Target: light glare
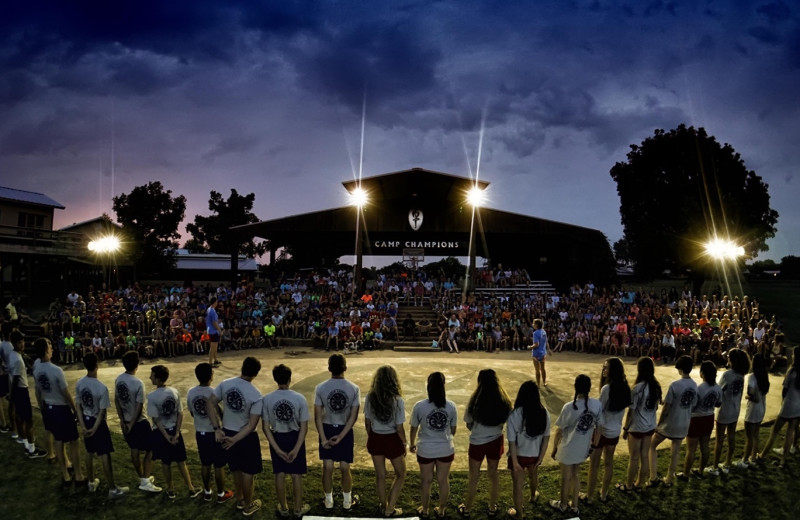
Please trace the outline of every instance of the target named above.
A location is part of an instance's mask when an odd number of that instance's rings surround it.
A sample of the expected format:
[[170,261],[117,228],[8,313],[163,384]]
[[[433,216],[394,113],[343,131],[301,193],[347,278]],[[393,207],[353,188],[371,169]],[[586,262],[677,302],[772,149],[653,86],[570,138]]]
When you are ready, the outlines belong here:
[[467,191],[467,200],[469,204],[475,207],[481,207],[485,200],[485,194],[483,190],[476,186]]
[[734,260],[745,254],[743,247],[735,244],[734,242],[717,238],[710,241],[705,245],[706,254],[718,260]]
[[365,190],[357,186],[350,194],[351,200],[351,204],[357,207],[361,208],[366,204],[368,199],[367,194]]
[[88,247],[89,250],[96,253],[113,253],[119,250],[121,245],[119,238],[113,235],[109,235],[89,242]]

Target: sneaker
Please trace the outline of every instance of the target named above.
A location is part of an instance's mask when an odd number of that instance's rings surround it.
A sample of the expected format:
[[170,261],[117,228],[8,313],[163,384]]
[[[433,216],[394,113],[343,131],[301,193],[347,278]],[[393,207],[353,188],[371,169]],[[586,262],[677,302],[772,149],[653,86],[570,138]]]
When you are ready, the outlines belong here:
[[323,498],[324,506],[325,510],[328,511],[332,510],[334,508],[334,504],[332,496],[330,500],[326,497]]
[[244,516],[250,516],[257,512],[261,507],[262,503],[260,499],[255,499],[251,504],[243,509],[242,512]]
[[692,469],[692,476],[696,478],[697,479],[703,480],[704,479],[702,471],[698,469]]
[[730,467],[721,463],[718,465],[719,469],[722,473],[727,475],[729,473]]
[[353,494],[352,493],[350,504],[345,503],[344,501],[342,507],[345,512],[349,512],[353,507],[357,505],[360,501],[359,495]]
[[31,459],[43,458],[47,456],[47,452],[44,450],[38,449],[34,449],[34,451],[32,451],[28,452],[28,458]]
[[166,494],[167,498],[171,500],[172,500],[176,499],[177,495],[176,494],[173,490],[168,490]]
[[117,499],[121,498],[129,491],[129,487],[118,487],[114,489],[109,491],[109,499]]
[[704,473],[710,475],[715,476],[719,476],[720,473],[718,469],[712,466],[709,466],[704,469]]
[[100,482],[99,478],[95,478],[94,480],[88,482],[88,490],[91,494],[92,493],[96,492]]
[[231,490],[226,490],[223,494],[219,495],[218,493],[217,498],[217,502],[218,504],[222,504],[233,498],[234,494]]
[[304,503],[299,511],[294,511],[293,513],[294,517],[298,519],[305,515],[306,514],[311,510],[311,506],[309,504],[305,503]]
[[276,510],[279,516],[286,518],[289,517],[290,512],[289,511],[288,507],[284,509],[282,508],[281,508],[280,504],[276,504]]
[[19,437],[17,439],[16,437],[16,442],[20,444],[24,444],[26,439]]
[[0,426],[0,433],[8,433],[11,431],[9,426],[3,425],[5,426]]
[[784,449],[782,448],[773,448],[773,452],[777,454],[782,456],[784,452]]
[[689,477],[683,472],[679,472],[675,474],[675,477],[679,480],[685,482],[689,480]]
[[140,484],[138,488],[143,491],[146,491],[154,493],[158,493],[162,491],[162,488],[154,485],[152,481],[149,480],[145,483]]
[[16,433],[12,433],[11,438],[15,440],[19,439],[19,435]]
[[744,460],[740,460],[733,463],[733,467],[737,469],[746,469],[750,466]]
[[203,489],[201,488],[197,488],[193,489],[188,490],[188,497],[191,499],[197,498],[199,496],[203,493]]
[[210,491],[204,491],[204,495],[203,497],[204,501],[209,502],[211,502],[213,499],[213,493]]

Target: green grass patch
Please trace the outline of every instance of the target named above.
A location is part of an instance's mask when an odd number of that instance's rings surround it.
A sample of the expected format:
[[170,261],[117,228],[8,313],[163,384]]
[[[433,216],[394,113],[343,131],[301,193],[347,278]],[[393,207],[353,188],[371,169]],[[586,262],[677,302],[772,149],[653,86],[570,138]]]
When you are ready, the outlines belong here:
[[[222,505],[184,498],[185,485],[173,467],[177,500],[168,500],[165,493],[151,494],[135,489],[138,482],[129,459],[127,446],[119,433],[112,433],[116,451],[112,456],[117,483],[132,487],[129,495],[120,500],[109,501],[100,466],[95,469],[102,482],[99,490],[92,495],[84,488],[62,487],[59,470],[45,459],[27,460],[21,445],[11,440],[8,434],[0,436],[0,458],[3,462],[3,470],[0,474],[0,513],[3,519],[54,518],[61,520],[84,519],[191,519],[195,520],[241,518],[232,501]],[[731,470],[730,475],[678,483],[671,488],[646,489],[640,494],[624,495],[612,489],[608,504],[581,505],[581,519],[719,519],[795,519],[800,517],[797,484],[800,473],[800,455],[796,455],[783,470],[768,463],[759,469]],[[557,467],[540,469],[540,503],[526,510],[526,518],[560,519],[566,517],[546,506],[547,500],[559,497],[559,476]],[[374,516],[376,505],[373,470],[354,470],[354,492],[361,496],[362,502],[353,510],[352,517]],[[276,518],[273,477],[267,460],[264,472],[256,478],[256,494],[265,505],[253,518]],[[320,461],[309,460],[309,474],[304,478],[305,500],[312,505],[311,514],[323,515]],[[408,476],[399,504],[407,514],[414,512],[419,503],[419,474],[414,456],[408,456]],[[448,518],[458,518],[455,508],[466,495],[467,472],[461,471],[452,473]],[[488,482],[483,474],[471,518],[482,520],[487,519]],[[505,518],[504,510],[512,505],[510,473],[503,469],[501,473],[500,518]],[[623,480],[628,460],[626,444],[622,441],[616,450],[614,483]],[[190,449],[188,463],[195,486],[201,485],[199,463],[196,452]],[[334,488],[336,501],[335,516],[342,516],[340,487],[336,476]],[[666,472],[667,452],[661,452],[659,459],[660,474]],[[156,463],[153,470],[158,486],[163,484],[160,463]],[[744,433],[737,432],[737,454],[743,451]],[[769,427],[762,427],[762,446],[769,432]],[[588,462],[583,470],[584,490]],[[438,493],[434,482],[433,493]],[[228,476],[228,486],[233,480]]]

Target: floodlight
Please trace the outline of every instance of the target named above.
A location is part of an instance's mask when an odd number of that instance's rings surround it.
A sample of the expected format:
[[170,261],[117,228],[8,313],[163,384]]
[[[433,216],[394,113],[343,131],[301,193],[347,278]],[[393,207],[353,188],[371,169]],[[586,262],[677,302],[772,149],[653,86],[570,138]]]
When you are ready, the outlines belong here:
[[475,207],[480,207],[485,201],[485,191],[475,186],[467,192],[467,200],[469,204]]
[[704,245],[706,254],[717,260],[734,260],[745,254],[744,248],[729,240],[714,238]]
[[367,203],[368,199],[367,193],[362,187],[356,187],[350,194],[351,204],[359,208],[363,207]]
[[109,235],[95,239],[89,242],[88,247],[89,250],[95,253],[102,254],[109,254],[114,253],[120,249],[121,243],[118,237],[114,235]]

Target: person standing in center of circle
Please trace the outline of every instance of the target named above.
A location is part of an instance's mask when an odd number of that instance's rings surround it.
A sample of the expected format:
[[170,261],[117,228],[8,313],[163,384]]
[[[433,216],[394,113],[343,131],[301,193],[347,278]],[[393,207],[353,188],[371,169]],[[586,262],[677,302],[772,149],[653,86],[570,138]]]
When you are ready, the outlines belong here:
[[344,511],[349,513],[353,507],[359,503],[359,496],[352,494],[352,477],[350,467],[354,458],[354,435],[352,429],[357,419],[360,405],[360,390],[358,386],[345,379],[346,361],[342,354],[332,354],[328,360],[328,369],[331,373],[331,378],[316,387],[314,404],[315,422],[319,436],[319,455],[323,463],[323,475],[322,480],[324,496],[324,508],[329,512],[334,508],[333,493],[333,479],[334,463],[338,461],[341,474]]
[[546,371],[545,366],[545,360],[547,353],[547,335],[543,327],[543,322],[540,318],[533,321],[534,329],[532,351],[532,357],[535,370],[535,374],[537,385],[547,387]]
[[[439,487],[439,505],[433,509],[437,519],[445,519],[450,490],[449,477],[450,467],[454,459],[454,446],[453,439],[457,426],[457,410],[453,401],[446,399],[444,373],[434,372],[427,377],[427,397],[414,405],[411,416],[410,451],[416,453],[421,475],[421,506],[417,511],[422,520],[429,517],[430,491],[435,471]],[[419,444],[414,443],[419,431]]]

